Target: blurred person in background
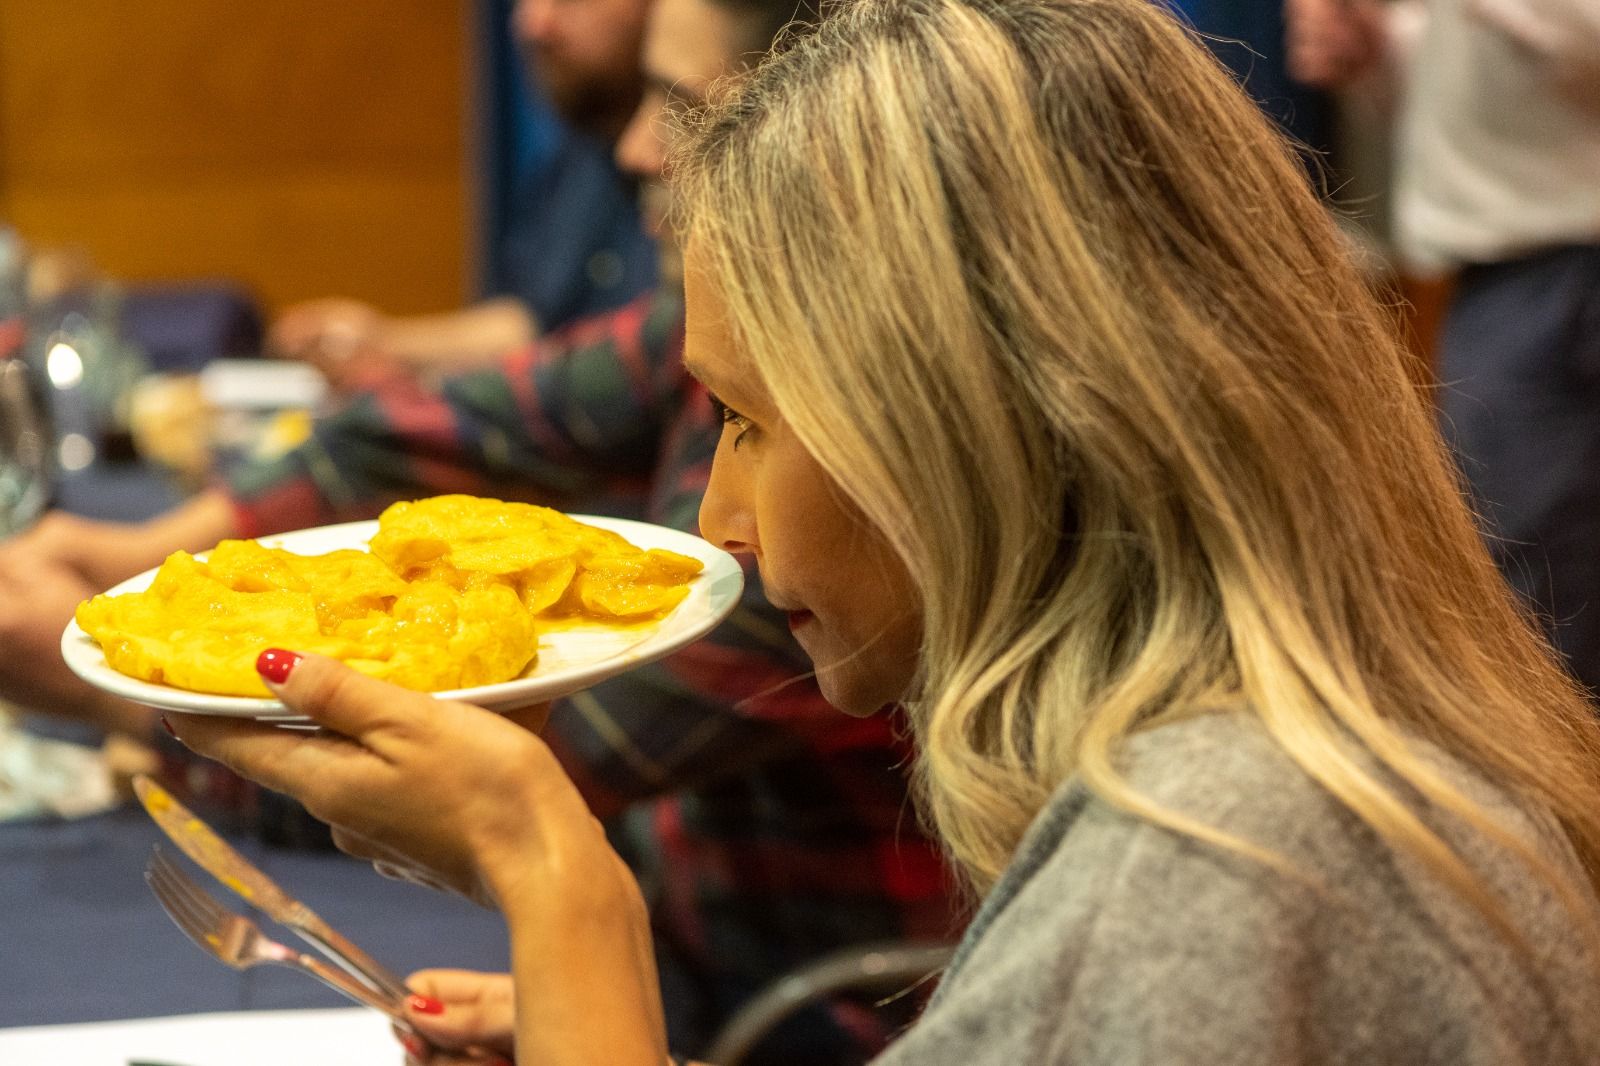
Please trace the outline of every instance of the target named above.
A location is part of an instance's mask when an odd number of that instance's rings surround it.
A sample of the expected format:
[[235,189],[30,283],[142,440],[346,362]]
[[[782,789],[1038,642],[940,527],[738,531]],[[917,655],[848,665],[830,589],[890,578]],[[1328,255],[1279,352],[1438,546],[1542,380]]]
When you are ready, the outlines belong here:
[[287,309],[270,328],[269,345],[277,354],[316,362],[337,385],[371,360],[390,360],[413,366],[485,365],[542,332],[555,331],[577,319],[611,311],[653,288],[656,279],[653,243],[639,224],[635,180],[616,165],[613,146],[641,100],[640,49],[650,0],[517,0],[510,22],[513,38],[524,61],[525,77],[554,112],[554,143],[547,156],[518,185],[506,231],[496,242],[492,298],[455,312],[407,317],[390,316],[359,300],[332,298],[309,301]]
[[[710,638],[675,656],[557,704],[543,735],[598,817],[642,811],[638,861],[654,886],[655,950],[675,1046],[696,1052],[737,1008],[778,976],[836,949],[875,941],[950,938],[959,924],[952,886],[936,849],[909,814],[905,770],[912,752],[899,712],[843,723],[822,697],[782,612],[767,603],[752,565],[741,608]],[[683,304],[680,286],[670,282],[612,314],[582,321],[485,369],[446,377],[436,388],[398,372],[315,423],[309,440],[276,460],[236,469],[229,482],[146,524],[118,527],[55,515],[0,552],[0,642],[18,653],[0,661],[0,696],[166,741],[149,712],[91,689],[67,672],[56,647],[76,602],[180,550],[202,551],[222,539],[371,517],[396,499],[459,491],[633,517],[693,532],[723,422],[706,393],[682,368]],[[753,64],[785,25],[816,13],[789,0],[655,0],[647,29],[644,101],[618,143],[619,161],[643,183],[647,224],[659,232],[663,277],[678,278],[678,255],[661,196],[671,112],[698,100],[717,77]],[[861,1062],[911,1015],[914,996],[880,1012],[842,998],[798,1017],[777,1033],[756,1062]]]
[[1291,71],[1308,84],[1345,87],[1386,68],[1399,80],[1400,108],[1394,188],[1395,235],[1403,258],[1419,273],[1459,272],[1437,348],[1440,413],[1501,569],[1544,622],[1575,675],[1592,693],[1600,690],[1600,113],[1600,5],[1591,0],[1435,0],[1388,4],[1370,0],[1286,0]]

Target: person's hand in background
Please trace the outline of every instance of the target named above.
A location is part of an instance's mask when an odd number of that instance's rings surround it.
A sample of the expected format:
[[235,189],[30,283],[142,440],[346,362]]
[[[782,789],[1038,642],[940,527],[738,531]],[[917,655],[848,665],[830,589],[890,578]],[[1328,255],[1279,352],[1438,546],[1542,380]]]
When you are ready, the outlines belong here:
[[173,510],[144,522],[131,523],[98,521],[58,511],[49,512],[30,529],[0,543],[0,563],[16,571],[35,565],[67,569],[89,586],[91,593],[98,593],[130,577],[159,565],[174,551],[200,552],[212,548],[221,540],[238,534],[237,518],[228,496],[218,491],[204,491]]
[[349,392],[366,386],[378,377],[398,371],[444,373],[490,365],[510,351],[532,342],[539,330],[529,308],[516,298],[499,297],[451,311],[403,316],[389,316],[366,304],[350,299],[325,299],[296,304],[281,315],[269,330],[268,347],[271,354],[307,362],[321,370],[334,388]]
[[101,591],[160,562],[168,552],[149,541],[145,529],[140,524],[97,521],[54,510],[46,514],[29,530],[0,544],[0,563],[15,573],[36,565],[68,571],[88,587],[90,594]]
[[1384,60],[1387,47],[1386,14],[1382,0],[1285,0],[1284,10],[1288,69],[1290,76],[1300,83],[1317,88],[1334,89],[1345,87],[1373,70]]
[[0,685],[0,698],[21,708],[88,722],[104,730],[144,738],[154,721],[151,711],[97,690],[71,672],[61,656],[61,635],[79,603],[99,590],[72,569],[24,551],[8,551],[0,555]]
[[154,716],[149,710],[95,689],[72,674],[61,657],[60,640],[79,603],[136,574],[157,566],[174,550],[204,551],[237,532],[236,518],[229,499],[220,492],[205,492],[166,514],[144,523],[106,523],[60,512],[50,512],[26,532],[0,542],[0,697],[23,708],[89,722],[105,730],[146,737]]
[[320,371],[333,389],[343,392],[357,391],[367,383],[402,366],[387,337],[395,320],[362,301],[344,298],[326,298],[294,304],[274,321],[267,334],[267,354],[308,363]]
[[267,338],[269,352],[278,356],[315,362],[329,353],[348,352],[378,344],[387,319],[374,307],[361,301],[347,298],[325,298],[293,304],[270,325]]

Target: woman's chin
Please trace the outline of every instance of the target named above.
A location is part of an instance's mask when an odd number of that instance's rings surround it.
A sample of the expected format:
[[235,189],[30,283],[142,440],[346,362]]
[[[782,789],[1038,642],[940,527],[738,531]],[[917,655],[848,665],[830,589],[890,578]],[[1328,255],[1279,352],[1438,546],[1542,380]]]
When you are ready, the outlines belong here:
[[823,697],[836,709],[848,716],[858,718],[870,717],[895,702],[898,697],[882,693],[883,685],[870,683],[879,680],[863,678],[860,673],[842,665],[830,667],[817,666],[816,678]]

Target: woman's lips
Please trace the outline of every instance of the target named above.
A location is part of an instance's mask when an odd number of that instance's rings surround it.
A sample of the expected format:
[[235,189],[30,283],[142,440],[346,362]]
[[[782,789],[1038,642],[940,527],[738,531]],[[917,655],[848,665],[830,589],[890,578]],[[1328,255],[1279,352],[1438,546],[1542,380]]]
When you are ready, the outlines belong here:
[[812,618],[812,613],[804,610],[786,612],[789,628],[793,631],[805,622]]

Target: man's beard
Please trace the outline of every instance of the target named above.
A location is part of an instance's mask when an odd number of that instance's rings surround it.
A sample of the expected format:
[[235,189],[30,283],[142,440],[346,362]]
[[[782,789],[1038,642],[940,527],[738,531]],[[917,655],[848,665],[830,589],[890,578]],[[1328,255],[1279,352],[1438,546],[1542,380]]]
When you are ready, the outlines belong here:
[[537,86],[565,124],[576,131],[612,140],[618,136],[637,107],[642,96],[642,79],[636,76],[619,81],[575,76],[563,79],[545,77],[537,63],[530,63],[528,71],[529,79]]

